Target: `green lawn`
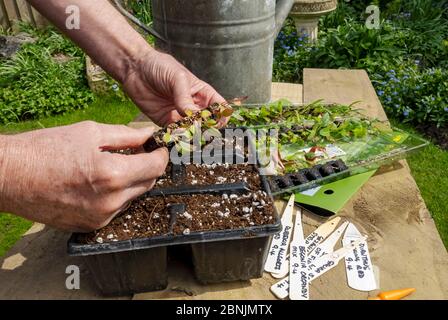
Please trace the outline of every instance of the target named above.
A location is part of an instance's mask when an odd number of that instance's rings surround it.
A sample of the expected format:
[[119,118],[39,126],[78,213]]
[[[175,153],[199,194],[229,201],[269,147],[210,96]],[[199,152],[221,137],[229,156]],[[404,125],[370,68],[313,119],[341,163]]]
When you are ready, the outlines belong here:
[[[0,133],[6,134],[15,133],[31,130],[71,124],[77,122],[87,120],[92,120],[103,123],[116,124],[126,124],[133,120],[139,112],[135,105],[127,101],[121,101],[116,98],[108,97],[98,98],[92,105],[85,109],[68,114],[44,119],[37,121],[29,121],[0,126]],[[19,217],[10,214],[0,213],[0,257],[5,254],[32,224],[31,222]]]
[[139,112],[136,106],[131,101],[121,101],[120,99],[113,97],[98,97],[88,108],[64,115],[47,118],[36,121],[29,121],[17,123],[11,123],[6,125],[0,126],[0,133],[17,133],[37,129],[39,129],[65,125],[87,120],[91,120],[103,123],[114,124],[126,124],[133,120]]
[[4,213],[0,213],[0,257],[4,255],[10,247],[12,247],[17,240],[31,227],[32,224],[33,223],[20,217],[9,214]]
[[446,248],[448,248],[448,204],[446,191],[448,190],[448,152],[441,149],[433,144],[430,144],[425,150],[409,157],[408,161],[413,175],[421,192],[423,198],[435,222]]
[[[448,169],[448,151],[442,150],[433,144],[426,148],[426,149],[408,158],[412,173],[421,191],[421,193],[434,219],[446,247],[448,247],[448,203],[445,192],[448,188],[447,167]],[[15,133],[39,128],[63,125],[85,120],[92,120],[104,123],[119,124],[125,124],[129,122],[138,114],[138,110],[132,103],[119,101],[114,98],[99,98],[89,108],[69,114],[40,120],[0,126],[0,133]],[[31,225],[31,222],[15,216],[7,214],[0,214],[0,256],[2,256],[20,237]],[[411,128],[397,124],[405,129],[409,130]]]

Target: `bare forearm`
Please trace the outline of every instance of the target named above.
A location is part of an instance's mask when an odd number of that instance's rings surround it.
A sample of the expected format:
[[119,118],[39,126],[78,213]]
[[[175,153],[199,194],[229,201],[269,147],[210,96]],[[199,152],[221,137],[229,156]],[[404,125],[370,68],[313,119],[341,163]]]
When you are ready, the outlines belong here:
[[12,136],[0,136],[0,212],[10,212],[28,219],[71,231],[89,231],[100,228],[109,222],[128,202],[152,188],[156,178],[164,172],[168,159],[168,152],[162,148],[154,152],[128,156],[102,151],[102,147],[110,150],[140,147],[152,135],[152,130],[148,128],[138,130],[123,126],[105,125],[87,121],[72,125],[32,131]]
[[0,150],[1,148],[0,157],[0,212],[15,212],[17,196],[14,190],[21,188],[19,185],[22,179],[19,176],[23,170],[20,169],[21,164],[24,159],[24,149],[22,151],[20,139],[17,139],[17,136],[4,136],[0,135]]
[[[112,76],[121,83],[124,91],[143,112],[159,125],[165,125],[178,120],[189,110],[204,108],[215,102],[221,103],[225,100],[208,84],[197,78],[172,56],[154,50],[139,33],[134,30],[120,13],[106,0],[29,0],[32,4],[90,55],[104,69]],[[66,25],[70,15],[66,14],[67,8],[71,8],[75,6],[79,11],[80,21],[79,28],[71,30]]]
[[[131,27],[123,16],[106,0],[29,0],[30,3],[76,43],[90,56],[98,63],[112,76],[122,83],[138,64],[142,56],[152,50],[143,37]],[[80,29],[75,29],[69,30],[66,26],[66,21],[69,16],[66,12],[66,8],[73,5],[78,6],[80,14]]]

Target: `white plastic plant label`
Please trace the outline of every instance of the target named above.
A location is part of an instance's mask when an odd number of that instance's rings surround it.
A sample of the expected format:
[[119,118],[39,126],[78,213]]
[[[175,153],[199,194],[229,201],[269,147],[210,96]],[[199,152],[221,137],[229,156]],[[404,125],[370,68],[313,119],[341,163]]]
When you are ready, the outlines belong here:
[[334,252],[334,248],[336,244],[339,240],[343,234],[349,223],[350,222],[346,221],[340,225],[329,237],[320,244],[308,255],[307,262],[308,265],[312,264],[315,260],[326,254]]
[[330,144],[326,146],[325,150],[327,154],[328,158],[332,159],[333,158],[340,157],[346,155],[346,154],[342,149],[335,145],[331,144]]
[[[364,291],[371,291],[377,289],[377,285],[373,268],[368,248],[367,242],[363,240],[345,257],[345,262],[348,285],[355,290]],[[344,246],[364,238],[354,225],[350,223],[345,233],[342,241]]]
[[[308,266],[308,285],[313,280],[324,274],[333,268],[348,254],[358,245],[360,241],[356,241],[335,251],[331,254],[327,254],[318,259],[310,266]],[[271,286],[270,290],[276,297],[280,299],[284,299],[289,296],[289,292],[290,278],[286,277],[278,282]]]
[[337,146],[333,144],[329,144],[322,148],[316,148],[314,147],[306,148],[299,150],[300,152],[307,153],[313,151],[315,157],[324,160],[332,159],[337,157],[341,157],[347,154],[342,149]]
[[282,270],[278,273],[271,273],[271,276],[274,278],[278,279],[282,279],[288,275],[289,271],[289,253],[286,257],[285,263],[282,266]]
[[360,241],[355,241],[331,253],[324,255],[316,260],[310,265],[308,266],[309,272],[309,282],[310,282],[332,269],[347,255],[358,245]]
[[308,266],[306,261],[307,257],[307,253],[303,234],[303,230],[301,216],[302,212],[299,208],[296,213],[293,239],[290,245],[290,253],[289,294],[290,300],[309,300]]
[[339,223],[341,219],[340,217],[335,217],[335,218],[329,221],[328,221],[320,226],[305,239],[305,245],[307,248],[307,252],[308,254],[316,248],[329,234],[333,232]]
[[281,220],[283,227],[281,232],[273,236],[267,259],[264,268],[266,272],[275,273],[281,273],[284,269],[283,265],[286,263],[286,257],[292,232],[293,227],[292,216],[294,205],[295,196],[296,195],[292,194],[289,200],[282,216]]
[[287,277],[271,286],[270,290],[276,297],[280,299],[284,299],[288,297],[289,293],[289,277]]

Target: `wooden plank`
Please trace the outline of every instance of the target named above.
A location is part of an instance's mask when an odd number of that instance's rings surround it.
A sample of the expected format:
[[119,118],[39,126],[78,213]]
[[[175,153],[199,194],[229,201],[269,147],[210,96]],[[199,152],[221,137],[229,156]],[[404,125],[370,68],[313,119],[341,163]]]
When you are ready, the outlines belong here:
[[[0,258],[0,300],[28,299],[32,300],[41,299],[105,299],[99,293],[88,270],[81,257],[69,257],[66,252],[68,239],[71,234],[47,227],[36,222],[29,231],[15,245],[4,257]],[[68,265],[77,265],[80,269],[80,290],[68,290],[65,285],[67,275],[65,271]],[[128,299],[131,297],[123,297],[120,299]]]
[[272,87],[271,101],[275,101],[281,99],[286,99],[294,103],[302,103],[303,101],[303,94],[302,96],[303,90],[302,85],[298,84],[286,83],[274,83],[273,82]]
[[2,22],[6,28],[10,28],[11,26],[11,24],[9,16],[4,0],[0,0],[0,10],[2,18]]
[[26,2],[26,6],[28,11],[28,15],[31,22],[34,26],[37,26],[36,20],[34,15],[35,13],[34,9],[32,7],[28,2]]
[[12,0],[15,12],[16,15],[18,20],[22,21],[21,13],[18,5],[16,0]]
[[4,1],[6,11],[8,15],[8,21],[12,26],[14,21],[25,21],[30,23],[33,25],[38,27],[47,25],[48,21],[37,11],[25,0],[0,0],[0,11],[4,11],[2,7],[1,9],[1,5]]
[[[418,291],[410,298],[417,299],[448,299],[448,255],[429,212],[426,207],[415,182],[411,175],[406,161],[400,161],[390,170],[384,168],[365,184],[339,214],[348,217],[358,225],[369,237],[372,260],[380,269],[381,289],[386,290],[404,287],[415,287]],[[331,103],[350,103],[356,100],[362,100],[359,106],[369,116],[388,120],[366,72],[361,70],[340,70],[304,69],[304,102],[308,103],[318,99]],[[349,298],[351,291],[342,281],[329,282],[324,277],[319,289],[327,291],[326,298]]]
[[357,105],[370,117],[377,118],[381,120],[387,120],[387,117],[383,109],[370,80],[365,70],[346,70],[324,69],[304,69],[304,84],[303,88],[304,92],[303,97],[305,103],[310,103],[316,100],[323,99],[327,103],[335,103],[350,104],[356,101],[361,101]]

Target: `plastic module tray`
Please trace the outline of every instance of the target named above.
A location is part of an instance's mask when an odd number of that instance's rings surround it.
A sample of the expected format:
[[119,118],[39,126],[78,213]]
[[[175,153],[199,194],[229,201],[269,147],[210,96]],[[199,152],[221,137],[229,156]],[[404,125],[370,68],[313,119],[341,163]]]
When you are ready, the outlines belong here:
[[[178,215],[185,213],[185,206],[181,203],[173,204],[168,208],[170,213],[170,232],[165,235],[113,242],[89,244],[79,243],[77,234],[73,234],[68,242],[68,254],[74,256],[83,256],[94,277],[96,284],[104,295],[112,296],[133,294],[139,292],[162,290],[167,287],[169,278],[167,269],[168,247],[183,246],[190,246],[191,256],[187,264],[193,264],[196,278],[202,283],[209,283],[247,280],[261,277],[271,237],[281,230],[281,221],[274,205],[269,184],[264,176],[260,176],[262,188],[271,199],[274,212],[274,218],[271,224],[250,226],[246,228],[192,232],[188,234],[173,235],[172,229]],[[248,191],[248,186],[243,182],[230,184],[194,186],[181,185],[160,189],[155,189],[147,193],[146,196],[203,194],[244,193]],[[184,171],[181,167],[173,165],[171,171],[172,179],[183,179]]]
[[[345,155],[332,158],[317,164],[304,168],[299,171],[281,175],[266,176],[274,196],[289,193],[297,193],[358,174],[377,169],[382,166],[390,164],[398,160],[403,159],[408,155],[418,151],[427,146],[429,142],[421,138],[416,135],[394,127],[390,127],[393,133],[401,134],[406,137],[404,141],[399,143],[384,140],[385,138],[369,136],[363,139],[349,143],[342,144],[334,143],[335,146],[340,146],[343,151],[348,151]],[[370,150],[375,150],[375,145],[380,143],[390,143],[388,146],[391,150],[376,153],[372,152],[365,157],[356,159],[356,156]],[[270,129],[275,128],[280,129],[286,127],[280,123],[252,125],[244,128],[253,130],[262,129]],[[302,108],[306,104],[291,104],[283,106],[283,110]],[[247,104],[249,105],[236,106],[236,108],[261,108],[264,104]],[[339,162],[339,166],[333,170],[325,170],[325,167],[333,166],[335,162]],[[300,147],[302,148],[313,147],[314,145]],[[354,145],[358,145],[358,148],[353,148]]]

